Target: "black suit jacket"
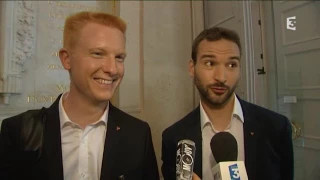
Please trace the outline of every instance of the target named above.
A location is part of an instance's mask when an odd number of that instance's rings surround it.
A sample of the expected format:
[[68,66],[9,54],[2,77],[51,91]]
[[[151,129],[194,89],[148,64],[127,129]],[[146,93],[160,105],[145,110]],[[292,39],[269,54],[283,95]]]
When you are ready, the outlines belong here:
[[[22,118],[27,112],[21,114],[7,119],[3,121],[1,128],[0,157],[0,180],[12,179],[57,180],[63,180],[63,171],[60,128],[59,111],[58,112],[59,97],[51,107],[44,111],[44,118],[46,118],[43,137],[43,148],[40,156],[38,150],[25,150],[26,148],[21,145]],[[126,180],[158,180],[159,176],[157,164],[152,141],[150,127],[146,122],[137,119],[125,113],[113,106],[109,102],[109,112],[107,126],[107,132],[104,147],[103,159],[102,163],[100,180],[110,180],[121,179],[121,175]]]
[[[293,180],[293,150],[291,134],[291,125],[286,117],[271,111],[239,99],[244,115],[244,137],[245,159],[245,164],[249,180]],[[196,148],[194,171],[201,179],[202,177],[202,138],[200,116],[200,107],[198,106],[197,108],[180,120],[165,130],[162,135],[162,172],[165,180],[175,180],[176,158],[176,150],[178,142],[183,139],[189,139],[195,142]]]

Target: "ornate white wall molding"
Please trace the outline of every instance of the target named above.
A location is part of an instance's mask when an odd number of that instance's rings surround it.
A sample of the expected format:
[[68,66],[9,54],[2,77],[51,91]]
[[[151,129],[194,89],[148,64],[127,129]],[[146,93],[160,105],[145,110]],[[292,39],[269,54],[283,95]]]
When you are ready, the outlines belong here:
[[4,1],[2,7],[2,12],[4,12],[1,16],[2,25],[1,30],[1,35],[3,40],[1,42],[3,47],[0,53],[1,57],[0,76],[0,94],[2,95],[4,104],[9,104],[9,97],[13,94],[22,93],[22,78],[26,70],[24,66],[26,61],[27,61],[34,57],[35,49],[36,18],[36,5],[37,5],[35,1]]

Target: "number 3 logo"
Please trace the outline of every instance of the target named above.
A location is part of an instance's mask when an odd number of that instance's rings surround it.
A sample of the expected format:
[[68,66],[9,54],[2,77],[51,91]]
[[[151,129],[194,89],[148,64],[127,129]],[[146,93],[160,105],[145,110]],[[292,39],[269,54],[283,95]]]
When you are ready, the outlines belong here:
[[239,169],[237,164],[232,164],[234,165],[230,165],[229,168],[230,178],[233,180],[240,180],[240,174]]
[[296,16],[292,16],[294,17],[288,17],[287,20],[287,29],[292,30],[296,30],[296,25],[295,27],[296,21]]
[[238,168],[234,168],[232,169],[233,173],[232,178],[240,178],[239,169]]

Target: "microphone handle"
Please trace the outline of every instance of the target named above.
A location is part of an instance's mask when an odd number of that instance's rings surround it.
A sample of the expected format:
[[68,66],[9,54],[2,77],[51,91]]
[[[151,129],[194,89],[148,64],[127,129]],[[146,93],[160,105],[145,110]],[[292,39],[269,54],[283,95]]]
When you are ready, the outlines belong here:
[[193,171],[195,154],[196,149],[195,144],[193,141],[184,139],[186,140],[183,140],[179,141],[177,149],[176,169],[176,180],[192,180]]

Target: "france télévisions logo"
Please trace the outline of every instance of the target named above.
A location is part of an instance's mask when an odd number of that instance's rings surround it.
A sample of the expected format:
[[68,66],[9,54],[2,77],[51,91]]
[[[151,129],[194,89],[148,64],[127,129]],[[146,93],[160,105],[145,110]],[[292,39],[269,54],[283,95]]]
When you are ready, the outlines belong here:
[[231,180],[240,180],[240,176],[239,169],[237,164],[231,164],[233,165],[229,165],[229,171]]

